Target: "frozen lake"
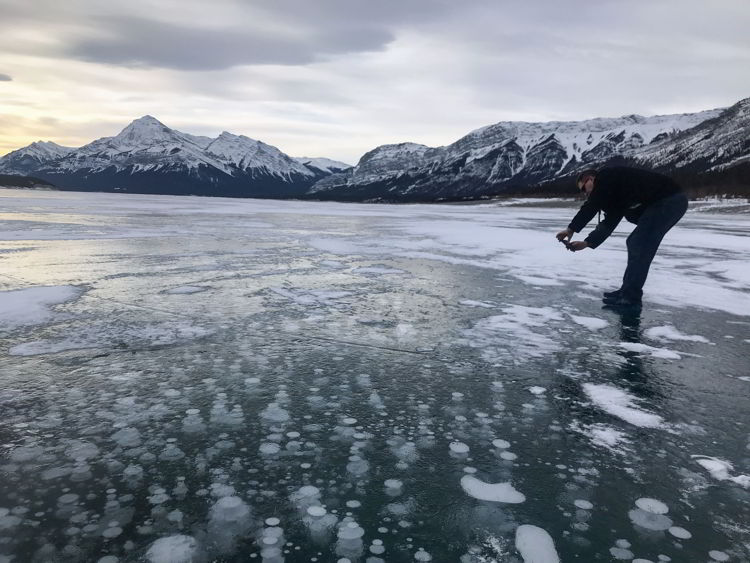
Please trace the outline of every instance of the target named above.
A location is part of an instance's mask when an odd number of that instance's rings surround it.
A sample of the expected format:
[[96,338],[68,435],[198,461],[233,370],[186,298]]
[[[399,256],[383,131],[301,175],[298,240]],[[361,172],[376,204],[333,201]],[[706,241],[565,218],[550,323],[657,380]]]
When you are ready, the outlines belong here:
[[209,562],[530,562],[581,561],[750,561],[750,215],[692,210],[666,238],[652,268],[639,317],[601,309],[600,292],[618,287],[625,262],[626,224],[599,249],[570,254],[553,237],[573,217],[575,206],[486,205],[398,206],[0,190],[0,562]]

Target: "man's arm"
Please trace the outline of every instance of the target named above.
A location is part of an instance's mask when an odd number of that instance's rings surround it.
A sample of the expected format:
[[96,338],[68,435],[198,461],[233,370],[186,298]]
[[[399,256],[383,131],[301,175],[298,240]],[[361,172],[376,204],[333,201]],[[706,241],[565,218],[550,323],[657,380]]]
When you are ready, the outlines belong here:
[[575,232],[580,232],[601,209],[598,203],[595,191],[583,204],[568,226],[568,230]]
[[590,248],[596,248],[608,238],[617,226],[623,217],[623,214],[613,213],[605,213],[605,217],[589,235],[584,239]]

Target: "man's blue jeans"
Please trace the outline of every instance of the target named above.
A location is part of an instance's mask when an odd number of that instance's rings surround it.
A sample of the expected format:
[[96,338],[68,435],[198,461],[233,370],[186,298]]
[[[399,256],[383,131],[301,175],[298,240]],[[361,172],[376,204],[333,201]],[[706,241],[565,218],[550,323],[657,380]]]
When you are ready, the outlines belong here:
[[640,300],[651,263],[664,236],[682,217],[686,212],[688,205],[687,197],[681,192],[650,204],[643,212],[638,220],[637,225],[627,239],[628,260],[622,283],[622,295],[627,299]]

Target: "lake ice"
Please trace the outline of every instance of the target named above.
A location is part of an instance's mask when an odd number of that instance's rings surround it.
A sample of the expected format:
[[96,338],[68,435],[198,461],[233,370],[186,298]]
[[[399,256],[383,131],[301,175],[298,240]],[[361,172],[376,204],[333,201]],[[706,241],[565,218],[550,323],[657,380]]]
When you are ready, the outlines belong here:
[[0,190],[0,555],[0,563],[36,561],[125,562],[298,561],[383,563],[414,561],[477,563],[617,560],[646,561],[750,561],[750,226],[749,215],[691,210],[664,241],[647,282],[643,314],[623,316],[601,308],[600,292],[617,287],[624,267],[626,224],[598,250],[569,254],[553,237],[575,214],[575,204],[375,205]]

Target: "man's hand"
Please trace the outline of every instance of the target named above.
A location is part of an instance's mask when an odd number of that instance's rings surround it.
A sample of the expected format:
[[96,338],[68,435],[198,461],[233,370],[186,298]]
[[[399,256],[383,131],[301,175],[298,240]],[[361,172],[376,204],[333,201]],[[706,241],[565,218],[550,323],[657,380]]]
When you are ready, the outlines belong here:
[[569,240],[575,232],[568,228],[566,228],[566,229],[557,233],[556,237],[558,241],[562,241],[567,239]]
[[574,241],[570,243],[569,242],[568,249],[575,252],[577,251],[584,250],[584,249],[589,247],[589,244],[585,241]]

